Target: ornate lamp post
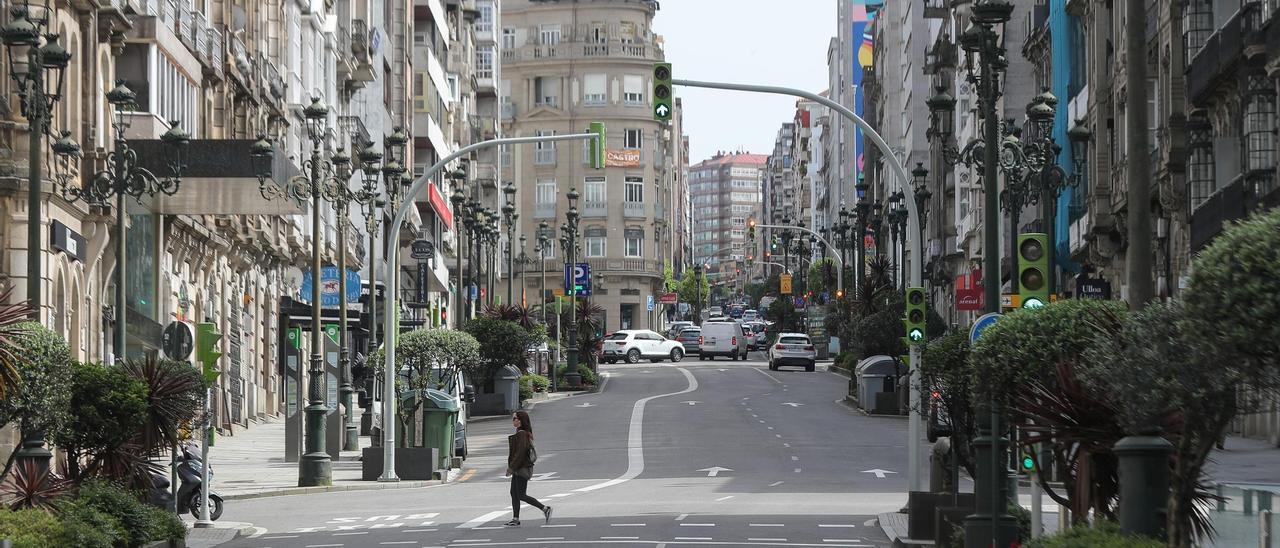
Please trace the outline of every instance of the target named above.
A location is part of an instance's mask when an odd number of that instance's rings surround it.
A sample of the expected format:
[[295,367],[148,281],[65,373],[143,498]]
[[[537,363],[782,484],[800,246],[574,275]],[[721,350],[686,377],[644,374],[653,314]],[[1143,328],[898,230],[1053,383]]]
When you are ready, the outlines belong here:
[[866,273],[865,238],[872,208],[870,198],[867,194],[869,186],[866,182],[864,174],[860,174],[855,187],[858,200],[855,206],[855,224],[851,242],[853,246],[856,271],[855,280],[859,295],[865,294]]
[[520,300],[520,307],[527,307],[527,299],[525,283],[524,270],[526,264],[531,261],[526,252],[527,248],[527,237],[522,233],[519,238],[520,244],[520,253],[517,262],[519,266]]
[[[570,388],[580,387],[581,377],[578,372],[579,344],[577,328],[578,313],[576,288],[571,287],[571,310],[568,333],[568,369],[565,379]],[[578,202],[580,196],[575,187],[571,188],[566,195],[569,207],[566,216],[566,234],[568,238],[567,253],[569,268],[575,268],[577,259],[577,238],[579,217]]]
[[[464,282],[462,240],[462,230],[458,230],[458,225],[463,223],[465,196],[460,186],[455,186],[450,198],[455,218],[455,230],[457,235],[455,247],[457,280],[457,287],[455,295],[455,314],[459,330],[465,318],[464,307],[464,294],[468,289]],[[466,225],[471,224],[468,218]]]
[[[551,247],[551,237],[548,223],[544,220],[539,223],[537,238],[537,242],[535,249],[539,257],[540,287],[540,300],[542,312],[542,321],[545,327],[547,322],[546,315],[546,284],[545,261],[545,251]],[[551,377],[554,379],[554,369]]]
[[299,461],[299,487],[331,485],[331,461],[325,447],[326,419],[327,408],[323,389],[324,375],[322,351],[323,329],[321,318],[321,239],[322,235],[321,206],[324,201],[337,202],[341,200],[340,194],[348,191],[347,186],[350,176],[350,159],[340,150],[327,159],[323,157],[321,148],[326,132],[329,109],[321,99],[317,97],[303,111],[312,147],[310,158],[304,164],[308,176],[295,176],[282,185],[271,178],[271,162],[274,154],[273,145],[263,136],[252,146],[251,154],[260,184],[260,192],[264,199],[292,199],[301,204],[310,198],[312,210],[312,287],[311,356],[308,374],[308,404],[305,410],[305,453]]
[[518,218],[515,202],[516,188],[513,182],[509,182],[503,187],[504,203],[502,207],[503,219],[506,229],[507,253],[507,276],[508,280],[507,295],[507,305],[514,304],[514,285],[515,281],[514,272],[514,262],[515,258],[514,247],[514,239],[515,225]]
[[11,20],[0,29],[0,38],[6,47],[9,73],[19,97],[20,113],[28,120],[29,132],[27,294],[32,310],[32,319],[39,322],[42,316],[43,244],[41,239],[44,229],[41,213],[42,180],[41,159],[44,135],[50,131],[50,124],[54,107],[61,98],[63,77],[72,55],[58,43],[59,34],[46,34],[52,11],[47,0],[41,1],[19,0],[12,3]]
[[916,166],[912,171],[913,179],[913,196],[916,202],[920,218],[920,222],[921,236],[920,241],[922,244],[926,241],[925,236],[928,214],[927,205],[928,201],[931,197],[931,192],[928,188],[927,183],[928,169],[924,168],[922,163],[918,162]]

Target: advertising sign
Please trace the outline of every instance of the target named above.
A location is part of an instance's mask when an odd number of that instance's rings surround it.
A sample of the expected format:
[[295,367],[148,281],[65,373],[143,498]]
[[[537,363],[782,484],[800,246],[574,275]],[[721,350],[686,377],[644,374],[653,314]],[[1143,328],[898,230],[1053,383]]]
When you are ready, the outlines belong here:
[[[340,300],[339,293],[340,281],[337,267],[327,266],[321,268],[321,308],[338,308]],[[347,293],[346,300],[348,304],[358,302],[362,289],[361,277],[358,271],[348,269],[346,276]],[[303,278],[298,297],[300,302],[309,303],[311,298],[313,278],[312,272],[308,271],[303,273]]]
[[640,167],[641,154],[640,150],[622,150],[606,149],[605,167]]

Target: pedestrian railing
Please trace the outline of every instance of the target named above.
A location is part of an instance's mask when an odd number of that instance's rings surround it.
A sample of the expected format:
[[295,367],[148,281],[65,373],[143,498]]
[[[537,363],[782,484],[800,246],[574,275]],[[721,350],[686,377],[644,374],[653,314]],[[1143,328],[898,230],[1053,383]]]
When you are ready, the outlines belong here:
[[1277,514],[1277,505],[1280,501],[1280,484],[1218,484],[1215,492],[1222,500],[1207,513],[1215,531],[1213,539],[1204,539],[1203,547],[1208,548],[1246,547],[1280,548],[1280,518]]

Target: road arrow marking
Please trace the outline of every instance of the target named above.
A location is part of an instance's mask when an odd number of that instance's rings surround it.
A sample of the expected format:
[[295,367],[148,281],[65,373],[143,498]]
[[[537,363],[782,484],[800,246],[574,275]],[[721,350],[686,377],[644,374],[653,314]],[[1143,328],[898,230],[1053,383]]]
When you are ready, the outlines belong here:
[[727,371],[727,369],[721,368],[719,368],[718,371],[723,372]]
[[707,472],[708,477],[716,477],[721,472],[734,471],[731,469],[716,466],[709,468],[697,470]]
[[700,401],[685,401],[681,403],[685,403],[691,406],[700,403]]
[[592,407],[593,405],[592,403],[588,402],[578,405],[574,407],[585,408]]
[[545,473],[541,473],[533,474],[530,481],[537,481],[553,479],[553,477],[558,472],[549,472]]
[[784,403],[781,405],[793,406],[791,407],[796,408],[800,406],[803,406],[805,404],[792,402],[786,402],[788,403]]
[[877,478],[885,478],[887,474],[897,474],[897,472],[887,470],[879,469],[874,469],[870,470],[861,471],[861,473],[870,473],[875,474]]

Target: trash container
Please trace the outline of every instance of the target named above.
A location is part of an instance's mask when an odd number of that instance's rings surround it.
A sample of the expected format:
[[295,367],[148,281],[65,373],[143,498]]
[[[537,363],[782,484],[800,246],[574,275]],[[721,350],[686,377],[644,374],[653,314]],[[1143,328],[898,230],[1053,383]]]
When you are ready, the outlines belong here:
[[891,356],[879,355],[867,358],[861,361],[855,369],[855,375],[857,379],[859,406],[870,413],[896,413],[897,409],[889,409],[882,405],[877,405],[878,393],[892,393],[895,389],[894,385],[899,374],[903,373],[905,368],[901,366]]
[[504,367],[495,377],[494,387],[496,393],[502,395],[503,406],[506,413],[513,413],[518,410],[520,405],[519,392],[519,380],[521,375],[520,371],[516,367],[508,365]]
[[[422,413],[421,429],[408,439],[409,445],[437,449],[440,461],[435,465],[439,468],[447,468],[454,451],[454,430],[460,408],[450,393],[428,388],[424,393],[421,409]],[[408,404],[412,405],[413,393],[406,393],[409,399]]]

